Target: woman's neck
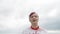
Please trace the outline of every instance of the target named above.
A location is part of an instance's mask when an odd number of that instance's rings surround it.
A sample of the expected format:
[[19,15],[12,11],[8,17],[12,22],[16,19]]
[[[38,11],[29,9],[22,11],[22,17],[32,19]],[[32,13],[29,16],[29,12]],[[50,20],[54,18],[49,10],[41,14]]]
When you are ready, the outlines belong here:
[[31,25],[31,27],[36,28],[39,26],[37,25]]

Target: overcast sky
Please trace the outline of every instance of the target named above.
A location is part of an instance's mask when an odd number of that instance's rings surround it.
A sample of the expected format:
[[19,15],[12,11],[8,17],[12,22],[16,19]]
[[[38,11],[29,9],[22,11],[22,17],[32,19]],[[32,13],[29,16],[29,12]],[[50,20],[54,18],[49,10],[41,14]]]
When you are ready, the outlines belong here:
[[[33,12],[34,11],[38,13],[38,15],[40,16],[40,20],[39,20],[40,24],[38,24],[48,29],[48,30],[55,30],[56,29],[56,30],[60,30],[60,21],[59,21],[60,20],[60,0],[0,0],[0,31],[4,31],[4,32],[9,30],[9,31],[13,29],[13,31],[18,29],[22,27],[25,25],[27,26],[27,25],[30,25],[30,23],[28,23],[30,21],[28,20],[28,16],[30,12]],[[27,22],[25,23],[25,22]],[[10,30],[9,29],[10,29]]]

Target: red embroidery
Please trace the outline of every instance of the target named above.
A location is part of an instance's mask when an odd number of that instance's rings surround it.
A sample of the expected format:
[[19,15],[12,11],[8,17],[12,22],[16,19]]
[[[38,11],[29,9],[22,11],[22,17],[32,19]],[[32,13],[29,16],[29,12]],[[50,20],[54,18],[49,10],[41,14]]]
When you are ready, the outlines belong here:
[[36,30],[37,30],[39,29],[39,25],[37,28],[33,28],[31,25],[31,29]]

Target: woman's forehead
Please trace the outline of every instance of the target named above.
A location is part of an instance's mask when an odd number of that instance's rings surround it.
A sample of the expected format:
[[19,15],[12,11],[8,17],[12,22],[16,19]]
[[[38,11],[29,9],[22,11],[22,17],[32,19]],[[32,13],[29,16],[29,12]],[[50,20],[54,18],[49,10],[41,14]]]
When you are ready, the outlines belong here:
[[39,16],[38,15],[36,12],[32,12],[32,14],[31,12],[29,16],[35,15]]
[[38,16],[38,14],[33,14],[30,16]]

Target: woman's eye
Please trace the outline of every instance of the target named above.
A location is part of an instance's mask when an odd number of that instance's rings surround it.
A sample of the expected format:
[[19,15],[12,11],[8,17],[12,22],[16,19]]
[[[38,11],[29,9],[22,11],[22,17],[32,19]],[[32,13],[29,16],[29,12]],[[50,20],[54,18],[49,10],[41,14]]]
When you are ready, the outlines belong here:
[[37,17],[36,15],[35,17]]
[[30,17],[33,18],[33,17],[34,16]]
[[36,17],[38,16],[31,16],[31,18]]

